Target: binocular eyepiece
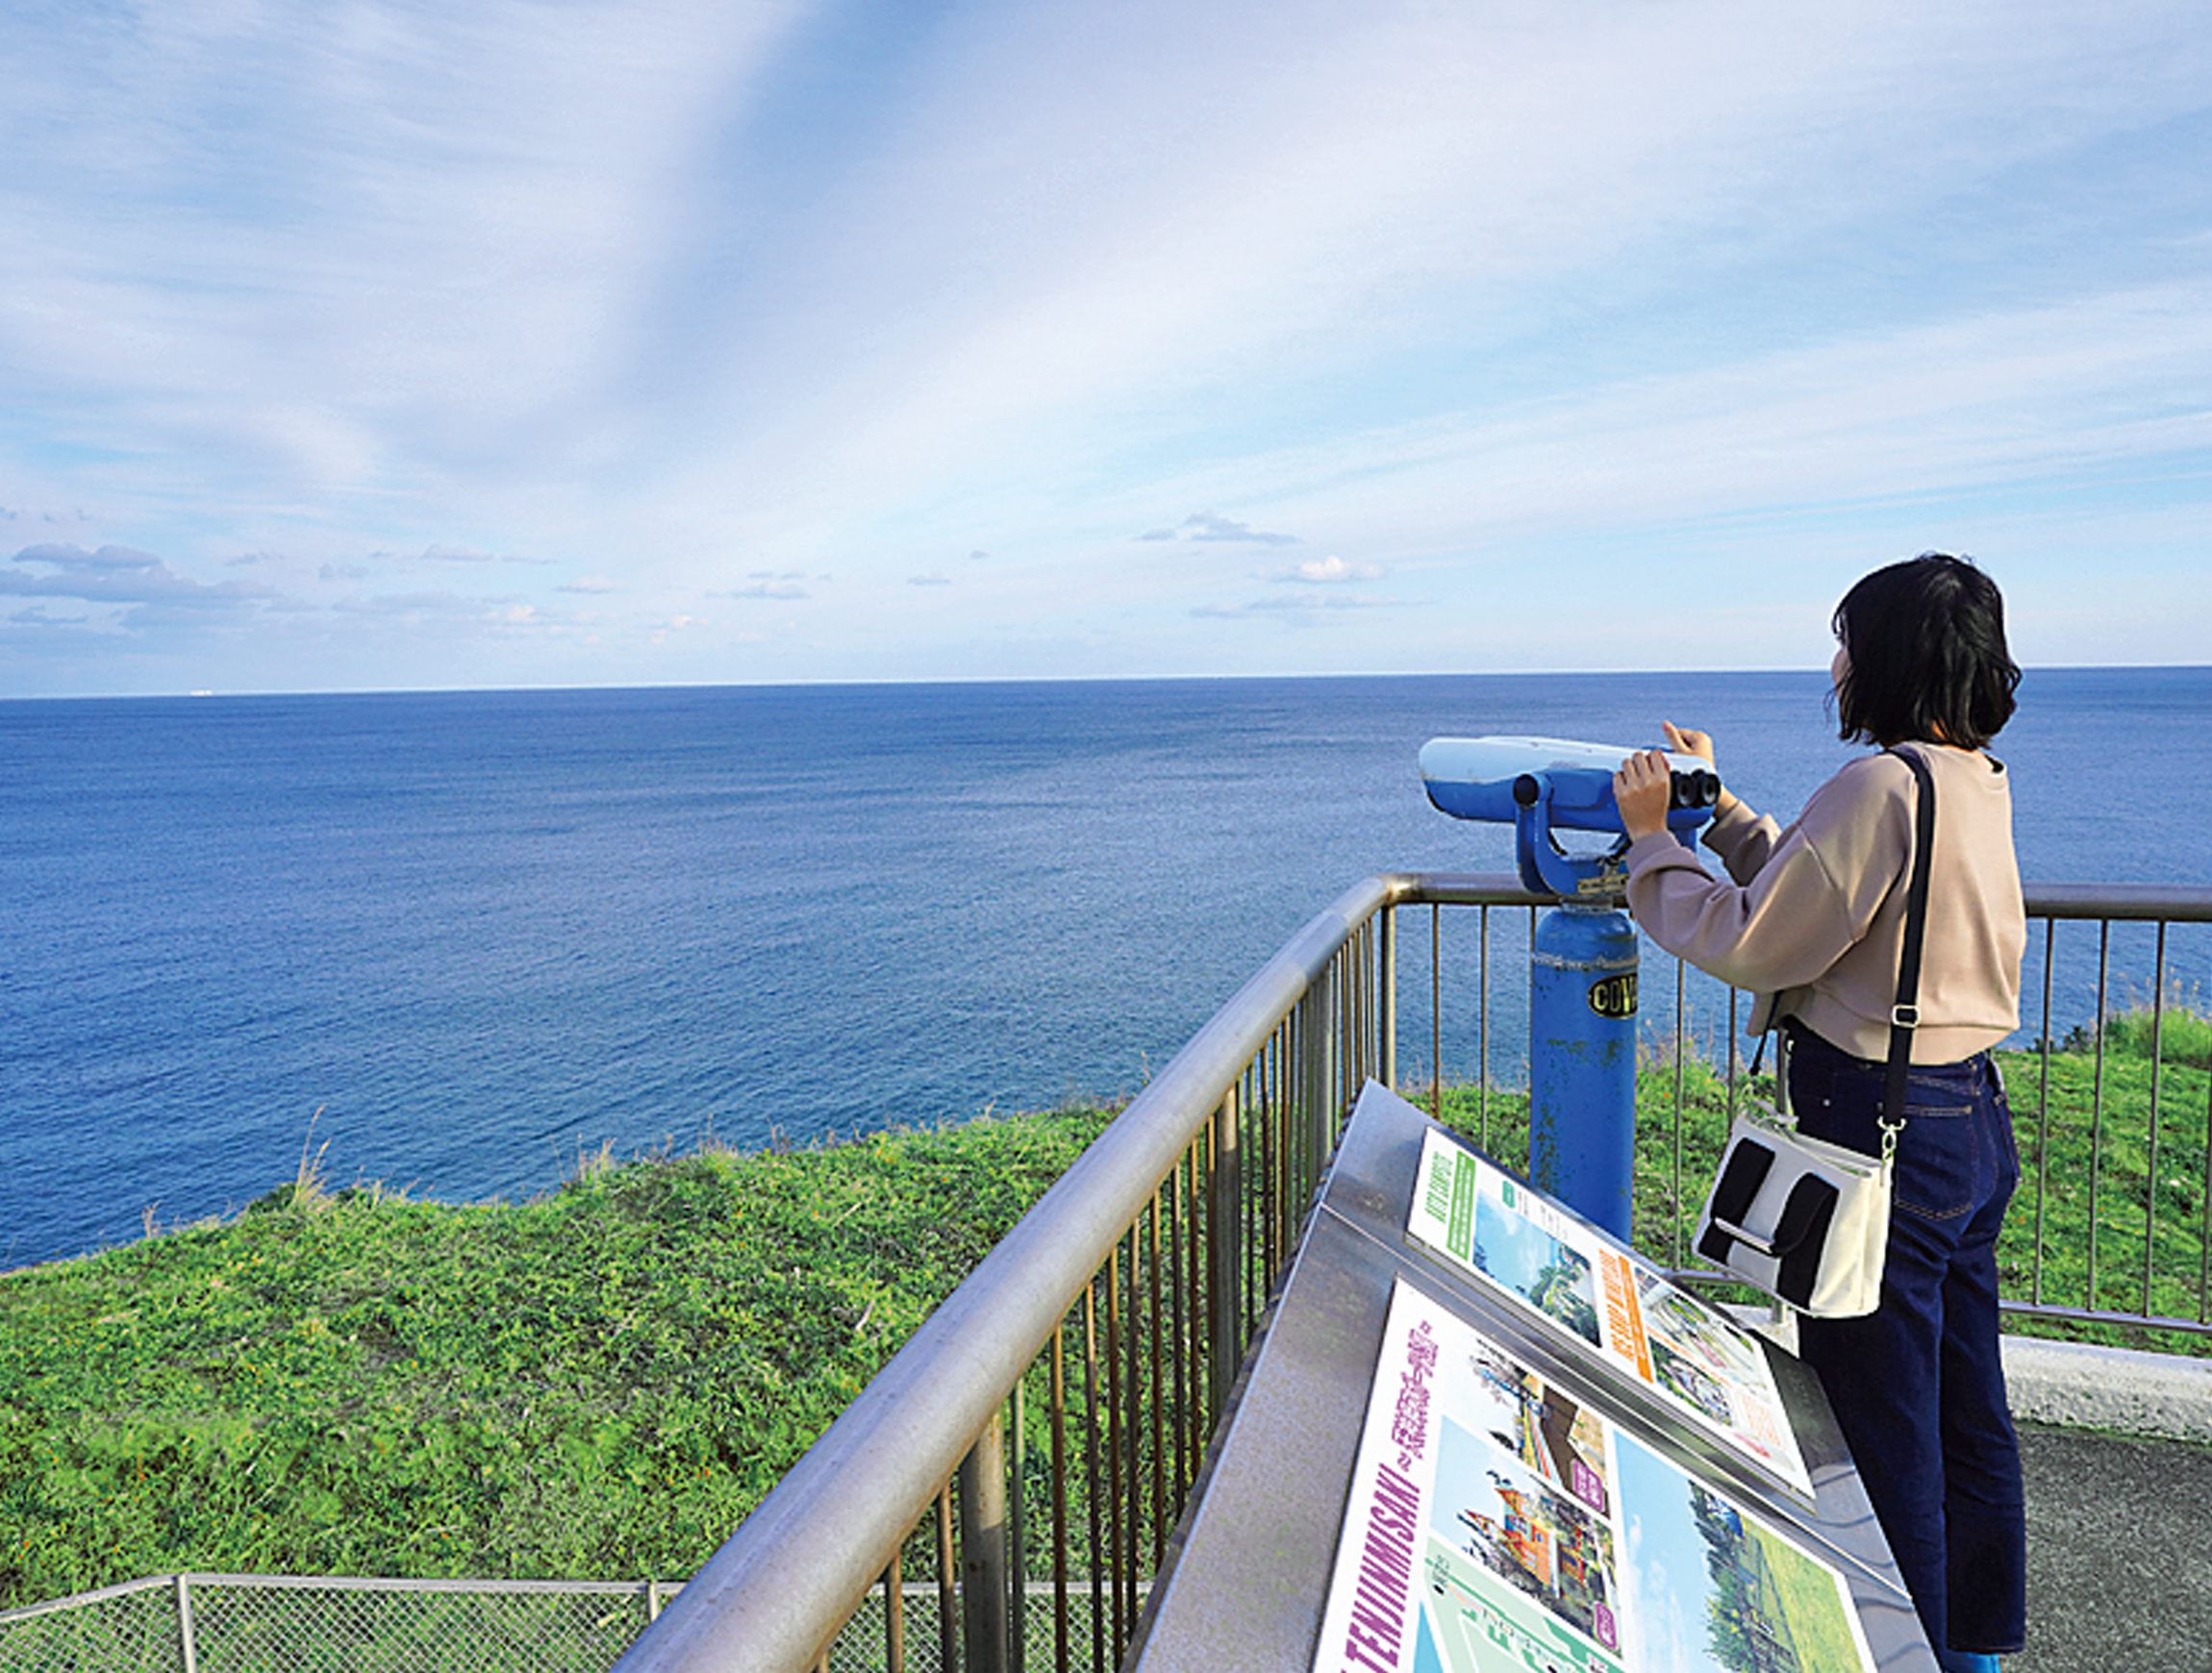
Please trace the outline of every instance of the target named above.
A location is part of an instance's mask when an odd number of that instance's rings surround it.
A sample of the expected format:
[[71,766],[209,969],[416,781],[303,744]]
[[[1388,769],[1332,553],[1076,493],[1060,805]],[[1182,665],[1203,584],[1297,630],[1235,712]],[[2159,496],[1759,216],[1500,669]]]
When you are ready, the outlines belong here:
[[[1718,775],[1708,768],[1686,770],[1677,768],[1671,771],[1670,812],[1707,809],[1717,805],[1721,785]],[[1536,775],[1523,773],[1514,780],[1513,797],[1520,807],[1533,807],[1541,799],[1544,784]],[[1568,774],[1552,773],[1549,777],[1556,789],[1563,777],[1571,778],[1581,769],[1569,769]],[[1609,800],[1611,773],[1606,772],[1607,795]]]
[[[1533,737],[1488,737],[1472,738],[1434,738],[1421,749],[1420,763],[1427,795],[1439,810],[1458,818],[1516,824],[1524,811],[1548,800],[1546,823],[1552,828],[1624,834],[1613,795],[1613,775],[1636,751],[1616,746]],[[1668,824],[1674,831],[1693,831],[1710,819],[1722,785],[1710,763],[1696,755],[1669,753],[1672,785]]]

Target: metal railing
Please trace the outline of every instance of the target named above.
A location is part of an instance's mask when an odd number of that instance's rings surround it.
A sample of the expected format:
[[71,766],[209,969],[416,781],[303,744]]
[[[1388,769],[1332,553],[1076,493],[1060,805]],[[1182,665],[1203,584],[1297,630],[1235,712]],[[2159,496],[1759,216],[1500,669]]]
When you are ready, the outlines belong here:
[[[2023,1297],[2007,1298],[2005,1311],[2022,1316],[2090,1324],[2141,1325],[2200,1336],[2212,1333],[2212,1093],[2193,1107],[2171,1094],[2177,1077],[2167,1061],[2166,1032],[2176,996],[2194,1002],[2198,991],[2175,980],[2171,961],[2176,926],[2212,924],[2212,889],[2061,884],[2028,890],[2029,916],[2042,922],[2036,1093],[2031,1105],[2021,1090],[2014,1094],[2016,1123],[2032,1108],[2034,1119],[2033,1254]],[[2070,1027],[2070,1039],[2087,1047],[2089,1083],[2088,1179],[2053,1180],[2054,1136],[2053,1064],[2058,1040],[2052,1007],[2059,924],[2094,924],[2097,932],[2093,1010]],[[2148,1026],[2148,1051],[2143,1057],[2141,1202],[2126,1204],[2135,1194],[2130,1160],[2112,1151],[2131,1148],[2137,1135],[2114,1132],[2125,1122],[2111,1072],[2116,925],[2151,935],[2149,975],[2134,983],[2133,1017]],[[2083,1298],[2078,1304],[2046,1298],[2049,1259],[2054,1245],[2078,1231],[2086,1254]],[[2140,1300],[2132,1310],[2099,1305],[2116,1282],[2109,1266],[2100,1271],[2099,1252],[2140,1238]],[[2160,1272],[2160,1250],[2176,1262],[2192,1237],[2196,1244],[2195,1314],[2161,1311],[2158,1296],[2186,1288],[2172,1271]],[[2175,1148],[2162,1150],[2171,1111]],[[2201,1028],[2199,1003],[2184,1011]],[[2117,1195],[2126,1207],[2105,1208]],[[2183,1134],[2194,1136],[2193,1156]]]
[[[1203,1471],[1204,1455],[1348,1106],[1369,1075],[1395,1085],[1399,1014],[1396,976],[1400,908],[1430,907],[1431,1091],[1442,1110],[1445,1022],[1442,908],[1476,908],[1481,915],[1478,1111],[1490,1121],[1490,928],[1493,910],[1548,905],[1508,877],[1397,873],[1361,883],[1302,929],[1169,1064],[856,1400],[618,1664],[618,1673],[829,1667],[832,1644],[872,1585],[899,1593],[910,1546],[962,1600],[957,1642],[948,1611],[940,1643],[913,1665],[1024,1670],[1032,1609],[1049,1608],[1054,1669],[1116,1667],[1139,1628],[1141,1594]],[[2212,888],[2062,887],[2030,890],[2029,914],[2044,925],[2039,1096],[2014,1102],[2037,1132],[2033,1250],[2019,1311],[2049,1319],[2212,1330],[2212,1193],[2205,1189],[2212,1106],[2199,1111],[2196,1317],[2153,1307],[2163,1072],[2152,1055],[2141,1306],[2104,1307],[2094,1247],[2115,1234],[2098,1188],[2107,1141],[2106,1040],[2114,923],[2153,924],[2158,938],[2148,986],[2154,1039],[2169,989],[2168,925],[2212,923]],[[2099,924],[2092,1059],[2088,1282],[2079,1304],[2046,1298],[2055,930],[2075,918]],[[1677,968],[1670,1050],[1675,1072],[1669,1215],[1679,1224],[1685,1183],[1713,1162],[1685,1133],[1687,976]],[[893,1605],[872,1662],[897,1673],[910,1660]],[[1729,1111],[1742,1091],[1732,993],[1723,1083]],[[1032,1591],[1032,1552],[1050,1581]]]
[[[0,1617],[0,1668],[239,1666],[602,1667],[666,1595],[674,1598],[619,1660],[621,1673],[716,1669],[1110,1669],[1121,1662],[1183,1508],[1202,1483],[1207,1453],[1349,1105],[1368,1077],[1399,1084],[1398,1041],[1407,1014],[1427,1011],[1426,1095],[1509,1160],[1518,1094],[1494,1085],[1492,998],[1495,953],[1494,917],[1534,915],[1548,900],[1499,875],[1395,874],[1364,881],[1309,922],[1177,1055],[933,1316],[684,1588],[499,1586],[489,1583],[277,1581],[172,1577]],[[2007,1269],[2008,1309],[2039,1319],[2212,1335],[2212,1092],[2173,1095],[2199,1073],[2168,1068],[2157,1051],[2172,986],[2170,934],[2212,922],[2212,889],[2056,886],[2031,889],[2031,992],[2040,991],[2033,1094],[2016,1072],[2013,1103],[2031,1163],[2015,1217],[2026,1249]],[[201,1598],[255,1586],[344,1601],[343,1620],[361,1598],[584,1595],[607,1633],[568,1659],[518,1648],[486,1659],[499,1633],[484,1627],[440,1652],[396,1614],[381,1637],[425,1653],[390,1656],[349,1627],[300,1629],[297,1647],[236,1656],[211,1648]],[[1724,989],[1725,1043],[1692,1039],[1691,974],[1674,965],[1671,1015],[1646,1061],[1673,1072],[1672,1113],[1639,1139],[1638,1239],[1656,1258],[1682,1265],[1681,1231],[1747,1081],[1735,1048],[1739,996]],[[116,1619],[113,1651],[39,1661],[25,1631],[69,1609]],[[2154,1044],[2147,1070],[2120,1065],[2106,1049],[2118,963],[2133,980]],[[1401,1008],[1396,969],[1421,920],[1408,907],[1427,908],[1427,994]],[[2088,1129],[2086,1168],[2052,1165],[2077,1104]],[[1446,909],[1477,917],[1474,954],[1443,948]],[[2097,942],[2063,954],[2059,927],[2079,923]],[[1441,1064],[1469,1058],[1475,1072],[1448,1089]],[[2061,1014],[2083,1051],[2052,1056]],[[2155,939],[2116,956],[2115,927]],[[2079,1280],[2060,1255],[2078,1241],[2087,1259]],[[1646,979],[1652,1011],[1665,1013],[1667,984]],[[168,1587],[169,1626],[144,1626]],[[1717,1079],[1718,1100],[1689,1093]]]
[[[2212,1089],[2192,1089],[2212,1063],[2203,989],[2175,976],[2175,933],[2192,926],[2199,966],[2212,970],[2212,888],[2124,885],[2036,885],[2025,890],[2030,930],[2020,1050],[2010,1053],[2010,1095],[2026,1170],[2006,1230],[2003,1311],[2014,1319],[2212,1337]],[[1748,1093],[1737,1045],[1748,996],[1698,976],[1662,953],[1674,994],[1661,1034],[1646,1043],[1646,1061],[1673,1071],[1673,1095],[1664,1128],[1640,1134],[1639,1149],[1659,1151],[1664,1165],[1638,1167],[1636,1217],[1638,1244],[1680,1281],[1720,1283],[1711,1268],[1688,1264],[1687,1237],[1737,1101]],[[1445,958],[1433,914],[1445,905],[1479,909],[1474,959],[1480,1018],[1470,1135],[1512,1162],[1524,1130],[1492,1118],[1501,1095],[1490,1072],[1494,908],[1521,906],[1530,928],[1546,898],[1501,886],[1502,878],[1418,877],[1416,898],[1431,906],[1429,1102],[1439,1120],[1448,1118],[1438,1065],[1451,1060],[1442,1023]],[[1711,1056],[1723,1084],[1722,1102],[1699,1130],[1684,1088],[1690,1066]],[[1687,988],[1701,982],[1725,1012],[1726,1026],[1694,1041]],[[2168,1019],[2178,1013],[2198,1035],[2194,1062],[2177,1072],[2168,1042]],[[2124,1011],[2143,1049],[2123,1055],[2112,1048],[2113,1022]],[[2161,1308],[2161,1296],[2194,1298],[2192,1312]],[[2062,924],[2082,932],[2071,948],[2060,940]],[[2052,1169],[2077,1151],[2075,1173]],[[2068,1120],[2086,1126],[2069,1142]],[[1525,936],[1511,956],[1526,959]]]
[[[1393,906],[1410,880],[1379,877],[1357,886],[1304,927],[1144,1089],[832,1426],[621,1662],[623,1668],[804,1668],[825,1664],[831,1641],[872,1584],[897,1591],[909,1544],[961,1586],[960,1641],[941,1644],[934,1664],[1020,1667],[1011,1603],[1028,1598],[1030,1550],[1043,1549],[1056,1667],[1074,1666],[1079,1614],[1089,1614],[1089,1666],[1117,1666],[1137,1624],[1143,1588],[1191,1491],[1274,1278],[1287,1260],[1343,1112],[1366,1078],[1393,1079]],[[907,1653],[895,1613],[885,1626],[883,1665],[902,1668]]]

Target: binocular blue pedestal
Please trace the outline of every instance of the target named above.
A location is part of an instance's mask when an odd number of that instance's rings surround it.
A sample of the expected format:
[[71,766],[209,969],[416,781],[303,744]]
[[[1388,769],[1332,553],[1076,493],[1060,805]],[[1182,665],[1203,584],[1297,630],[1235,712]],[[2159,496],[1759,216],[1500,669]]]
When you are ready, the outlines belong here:
[[[1635,929],[1624,910],[1626,838],[1613,799],[1612,775],[1633,751],[1545,737],[1434,738],[1420,753],[1424,787],[1434,806],[1455,817],[1514,825],[1519,876],[1531,891],[1555,895],[1561,904],[1540,917],[1532,939],[1530,982],[1530,1181],[1624,1242],[1630,1240],[1639,950]],[[1673,794],[1667,826],[1685,843],[1711,816],[1722,787],[1710,764],[1694,756],[1672,755]],[[1596,854],[1571,854],[1556,838],[1561,829],[1615,834],[1613,846]]]

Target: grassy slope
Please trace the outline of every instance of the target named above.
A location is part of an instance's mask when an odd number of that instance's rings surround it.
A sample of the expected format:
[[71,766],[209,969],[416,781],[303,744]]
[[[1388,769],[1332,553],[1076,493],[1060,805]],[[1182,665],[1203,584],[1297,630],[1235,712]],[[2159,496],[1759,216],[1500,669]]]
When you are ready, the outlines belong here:
[[1084,1110],[779,1155],[719,1155],[596,1169],[542,1201],[473,1208],[415,1204],[367,1193],[292,1204],[290,1191],[237,1219],[0,1280],[0,1608],[168,1570],[642,1579],[691,1572],[1108,1118]]

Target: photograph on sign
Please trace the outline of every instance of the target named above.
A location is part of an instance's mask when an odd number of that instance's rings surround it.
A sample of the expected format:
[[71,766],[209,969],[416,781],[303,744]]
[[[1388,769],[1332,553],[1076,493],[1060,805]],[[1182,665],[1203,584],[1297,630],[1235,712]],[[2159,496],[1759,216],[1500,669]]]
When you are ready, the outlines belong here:
[[1409,1238],[1604,1357],[1680,1412],[1771,1475],[1809,1499],[1810,1477],[1788,1423],[1778,1386],[1759,1341],[1720,1311],[1680,1287],[1593,1226],[1431,1128],[1425,1136],[1406,1229]]
[[1394,1289],[1315,1663],[1318,1673],[1868,1673],[1873,1661],[1840,1573],[1619,1429],[1572,1389],[1544,1377],[1438,1302],[1400,1281]]
[[1850,1673],[1872,1665],[1871,1651],[1840,1573],[1627,1436],[1617,1436],[1622,1500],[1631,1507],[1623,1611],[1636,1623],[1636,1668],[1719,1673],[1845,1670]]

